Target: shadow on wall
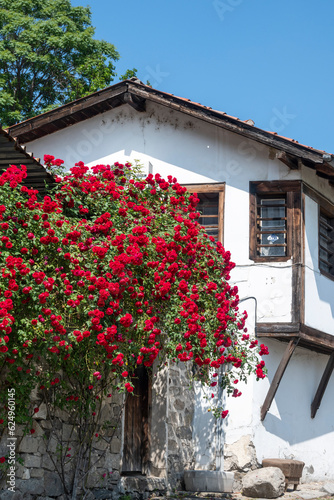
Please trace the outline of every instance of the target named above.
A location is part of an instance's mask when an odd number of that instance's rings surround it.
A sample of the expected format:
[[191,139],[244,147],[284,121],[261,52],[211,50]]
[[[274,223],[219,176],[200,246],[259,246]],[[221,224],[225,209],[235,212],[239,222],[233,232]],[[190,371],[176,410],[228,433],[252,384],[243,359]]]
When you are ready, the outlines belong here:
[[[334,401],[332,397],[334,386],[333,377],[330,379],[320,407],[315,418],[311,420],[311,405],[328,360],[328,356],[316,353],[306,349],[297,347],[289,363],[279,386],[272,405],[263,422],[266,431],[286,441],[291,445],[301,443],[334,432],[333,416],[334,412]],[[272,340],[267,343],[269,347],[270,356],[267,362],[269,383],[271,383],[277,367],[282,357],[287,344]]]

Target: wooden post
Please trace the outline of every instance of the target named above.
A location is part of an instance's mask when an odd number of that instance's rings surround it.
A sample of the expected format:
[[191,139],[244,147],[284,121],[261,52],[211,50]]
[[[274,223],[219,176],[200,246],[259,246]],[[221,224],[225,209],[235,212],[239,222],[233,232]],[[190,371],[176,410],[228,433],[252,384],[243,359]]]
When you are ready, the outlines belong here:
[[286,349],[279,365],[274,376],[266,397],[262,407],[261,408],[261,421],[263,421],[266,415],[270,408],[270,407],[285,371],[291,357],[299,341],[299,337],[294,337],[289,343]]
[[334,351],[330,356],[324,372],[320,382],[315,396],[313,401],[311,405],[311,418],[314,418],[320,405],[329,380],[331,375],[334,368]]

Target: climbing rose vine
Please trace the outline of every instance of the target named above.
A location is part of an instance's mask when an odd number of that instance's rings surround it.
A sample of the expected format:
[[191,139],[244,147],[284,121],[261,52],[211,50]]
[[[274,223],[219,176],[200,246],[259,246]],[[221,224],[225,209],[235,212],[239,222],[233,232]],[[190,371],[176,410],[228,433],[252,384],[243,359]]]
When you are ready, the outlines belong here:
[[[257,356],[267,354],[267,348],[248,336],[245,327],[246,313],[239,314],[237,288],[229,285],[230,272],[234,266],[222,244],[209,237],[198,222],[197,195],[188,193],[171,175],[166,181],[158,174],[140,178],[130,164],[98,165],[89,169],[80,161],[64,177],[58,177],[55,191],[42,198],[38,192],[23,185],[27,176],[25,167],[12,166],[0,176],[0,264],[0,364],[2,368],[1,381],[3,388],[15,387],[17,391],[17,414],[22,423],[35,413],[29,402],[29,394],[34,387],[43,395],[52,392],[54,401],[62,408],[80,408],[81,415],[91,414],[100,398],[109,394],[111,390],[133,392],[133,373],[140,364],[150,369],[156,360],[187,363],[195,367],[191,372],[205,384],[215,387],[221,367],[223,387],[235,397],[240,395],[235,383],[246,378],[253,371],[259,379],[264,377],[264,364]],[[7,426],[6,402],[3,396],[0,411],[0,426]],[[48,156],[44,158],[48,167],[61,165],[62,161]],[[228,410],[218,408],[224,418]]]

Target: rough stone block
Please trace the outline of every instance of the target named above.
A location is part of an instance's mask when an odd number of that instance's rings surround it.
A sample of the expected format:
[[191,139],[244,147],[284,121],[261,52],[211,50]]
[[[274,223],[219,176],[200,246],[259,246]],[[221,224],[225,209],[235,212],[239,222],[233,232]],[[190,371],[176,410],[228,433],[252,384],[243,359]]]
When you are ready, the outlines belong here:
[[177,452],[179,447],[178,448],[178,443],[174,440],[169,439],[168,442],[168,450],[171,452]]
[[44,484],[45,494],[48,496],[58,496],[62,494],[63,492],[63,487],[62,483],[58,474],[54,472],[46,472],[44,478]]
[[44,435],[44,431],[42,427],[36,422],[38,421],[34,421],[32,425],[32,429],[33,428],[35,432],[34,434],[34,438],[39,437],[43,437]]
[[28,480],[18,479],[16,482],[16,486],[17,490],[20,490],[23,494],[30,493],[35,495],[39,495],[44,493],[44,482],[40,479],[38,479],[32,478]]
[[16,425],[15,431],[15,435],[18,437],[22,437],[24,434],[25,427],[22,425]]
[[326,497],[329,495],[325,492],[323,492],[319,490],[313,490],[311,491],[298,491],[298,498],[300,498],[303,500],[313,500],[318,499],[322,497]]
[[68,421],[69,417],[69,414],[65,411],[58,408],[56,408],[55,413],[55,417],[56,417],[65,422]]
[[92,444],[93,448],[98,450],[103,451],[109,448],[110,446],[110,445],[106,440],[101,437],[100,439],[98,438],[94,439]]
[[185,487],[187,491],[206,492],[223,492],[225,493],[232,492],[234,479],[234,474],[230,472],[214,471],[184,470],[184,477]]
[[26,468],[19,463],[16,463],[15,468],[15,476],[18,478],[22,478],[23,474],[26,469]]
[[112,393],[112,403],[113,405],[117,405],[121,406],[123,404],[124,396],[124,395],[116,391]]
[[51,436],[47,443],[47,451],[50,453],[55,454],[57,450],[59,444],[57,439],[53,436]]
[[169,416],[169,421],[168,423],[177,428],[180,424],[180,417],[178,413],[173,411],[170,411]]
[[43,429],[48,429],[49,431],[52,427],[52,425],[50,421],[46,420],[41,420],[40,419],[39,424]]
[[[187,405],[186,409],[185,407],[184,418],[184,425],[192,429],[193,419],[193,408],[189,405]],[[189,411],[189,406],[191,409],[191,411]]]
[[184,439],[190,441],[192,440],[192,430],[188,427],[184,426],[180,426],[176,431],[176,434],[179,439]]
[[31,436],[24,436],[19,444],[18,449],[19,452],[28,453],[34,453],[38,451],[38,438],[35,438]]
[[92,471],[88,474],[87,481],[87,488],[102,487],[104,486],[107,480],[108,479],[104,478],[103,477],[104,470],[103,473],[101,473],[95,470],[96,471]]
[[23,472],[22,477],[23,480],[29,480],[31,476],[30,477],[30,473],[29,469],[25,469]]
[[242,483],[242,491],[243,495],[255,498],[277,498],[285,493],[285,477],[282,471],[276,467],[267,467],[249,472],[244,476]]
[[30,468],[30,467],[34,467],[38,468],[41,467],[41,462],[42,460],[40,456],[38,456],[30,454],[25,454],[21,456],[24,462],[25,467]]
[[43,478],[45,473],[45,471],[41,468],[34,468],[30,469],[30,476],[36,478]]
[[46,420],[48,415],[47,410],[46,404],[44,403],[43,403],[39,406],[39,410],[38,412],[34,414],[33,418],[37,420]]
[[111,441],[110,449],[112,453],[116,453],[114,454],[120,453],[121,449],[121,440],[116,437],[114,437]]
[[184,465],[183,462],[181,462],[180,456],[175,454],[175,455],[172,454],[168,456],[168,468],[173,474],[176,473],[182,473],[184,469]]
[[[49,455],[50,454],[44,454],[42,458],[42,468],[46,469],[50,471],[54,471],[55,469],[55,467]],[[56,457],[54,457],[54,461],[56,462]]]
[[113,418],[113,412],[111,407],[110,404],[104,403],[102,406],[100,414],[100,418],[102,422],[110,422]]
[[178,399],[176,400],[175,400],[174,404],[174,408],[179,411],[183,411],[185,409],[185,405],[184,401]]
[[94,500],[95,499],[102,500],[111,499],[112,497],[112,491],[105,489],[93,489],[92,491]]
[[108,470],[119,469],[120,461],[120,455],[118,454],[111,453],[107,451],[104,458],[104,465]]
[[43,437],[38,437],[34,439],[37,441],[37,449],[38,449],[37,453],[41,454],[45,454],[46,452],[46,444],[47,442],[45,438]]
[[62,437],[63,441],[77,441],[78,439],[77,431],[73,425],[67,424],[63,424],[62,429]]
[[[14,493],[14,492],[7,490],[5,491],[0,491],[0,500],[13,500],[15,499],[13,498],[16,493],[19,493],[17,492]],[[21,496],[16,498],[15,500],[22,500],[22,495],[20,494]]]
[[322,486],[321,490],[327,493],[332,496],[334,496],[334,482],[327,482]]
[[247,472],[252,469],[257,468],[259,465],[257,461],[255,448],[251,440],[251,435],[245,435],[235,442],[231,444],[225,444],[224,451],[224,469],[228,471],[231,470],[237,470]]

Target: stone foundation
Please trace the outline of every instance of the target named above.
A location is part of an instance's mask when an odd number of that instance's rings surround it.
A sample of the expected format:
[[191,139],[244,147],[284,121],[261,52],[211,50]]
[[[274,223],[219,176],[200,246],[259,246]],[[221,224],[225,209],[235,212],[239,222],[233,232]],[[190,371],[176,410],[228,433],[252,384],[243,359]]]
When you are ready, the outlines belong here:
[[[115,432],[113,430],[123,404],[123,395],[117,394],[102,403],[101,420],[107,424],[99,437],[93,439],[91,458],[92,466],[86,478],[86,489],[90,491],[85,500],[114,498],[118,499],[122,495],[131,494],[133,498],[144,499],[154,492],[160,494],[177,489],[184,490],[184,470],[203,470],[212,471],[219,470],[219,458],[222,452],[222,444],[217,437],[217,423],[207,408],[208,402],[202,402],[200,385],[189,388],[189,375],[184,365],[171,364],[153,373],[149,420],[150,450],[146,476],[135,473],[122,476],[123,431],[121,420]],[[63,483],[57,470],[59,463],[57,457],[57,449],[59,444],[51,432],[51,425],[47,418],[46,407],[40,401],[35,403],[40,409],[35,416],[33,426],[34,434],[23,435],[23,430],[19,425],[16,429],[16,490],[25,495],[24,500],[49,499],[66,500]],[[252,467],[254,462],[254,452],[249,436],[225,448],[227,470],[243,469],[247,466]],[[78,449],[78,431],[64,412],[58,412],[57,432],[61,437],[63,445],[72,449],[68,452],[73,456]],[[61,474],[70,491],[74,480],[74,461],[67,464]],[[6,491],[7,486],[3,477],[0,487],[0,499],[11,499],[11,492]],[[3,436],[0,445],[0,456],[6,455],[7,436]],[[78,499],[82,496],[79,491]]]

